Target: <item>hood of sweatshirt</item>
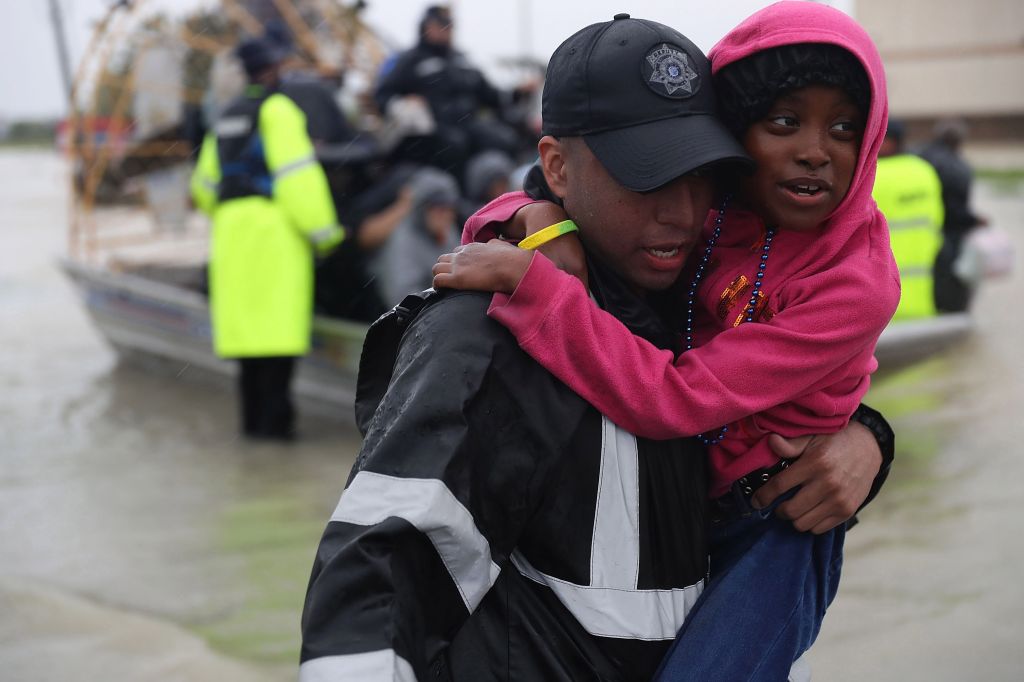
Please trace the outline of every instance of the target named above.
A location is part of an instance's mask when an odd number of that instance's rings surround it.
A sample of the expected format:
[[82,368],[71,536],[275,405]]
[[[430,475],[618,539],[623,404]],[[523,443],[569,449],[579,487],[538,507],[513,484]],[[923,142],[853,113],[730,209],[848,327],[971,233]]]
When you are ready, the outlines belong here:
[[855,20],[835,8],[805,0],[783,0],[756,12],[731,31],[709,51],[713,75],[726,66],[765,49],[800,43],[822,43],[836,45],[853,54],[860,62],[867,74],[871,90],[870,108],[867,114],[856,171],[847,195],[827,221],[832,222],[840,218],[858,220],[870,219],[877,210],[871,198],[878,152],[883,140],[888,116],[888,105],[884,69],[877,49],[869,35]]

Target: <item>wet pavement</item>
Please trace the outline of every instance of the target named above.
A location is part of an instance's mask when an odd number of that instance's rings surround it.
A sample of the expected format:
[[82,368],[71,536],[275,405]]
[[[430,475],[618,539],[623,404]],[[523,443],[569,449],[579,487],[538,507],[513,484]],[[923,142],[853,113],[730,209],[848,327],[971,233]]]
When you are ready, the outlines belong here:
[[[120,365],[83,313],[75,293],[56,265],[65,248],[67,166],[51,151],[2,151],[0,157],[0,348],[0,524],[0,680],[294,680],[299,612],[317,539],[345,480],[360,440],[347,420],[302,416],[302,441],[293,446],[256,445],[236,439],[234,395],[219,385]],[[890,483],[849,536],[843,585],[811,657],[817,680],[1015,680],[1024,677],[1024,590],[1017,574],[1024,560],[1024,418],[1024,360],[1020,351],[1024,320],[1010,303],[1024,286],[1024,264],[1020,258],[1014,279],[986,286],[975,309],[979,332],[951,352],[876,383],[867,402],[883,410],[898,430],[898,459]],[[1012,232],[1019,254],[1024,254],[1024,188],[984,186],[978,207]]]

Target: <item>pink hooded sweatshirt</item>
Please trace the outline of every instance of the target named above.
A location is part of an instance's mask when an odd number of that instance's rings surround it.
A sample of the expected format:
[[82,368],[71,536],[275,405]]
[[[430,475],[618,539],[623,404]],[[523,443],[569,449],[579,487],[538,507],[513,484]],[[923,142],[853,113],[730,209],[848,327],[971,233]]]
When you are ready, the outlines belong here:
[[[695,314],[694,348],[676,357],[631,334],[616,318],[594,306],[581,283],[538,254],[512,296],[495,294],[488,314],[510,329],[524,350],[616,423],[639,436],[658,439],[696,435],[730,424],[728,435],[709,450],[712,496],[722,495],[742,475],[779,462],[766,443],[771,432],[788,437],[835,432],[845,426],[869,386],[869,376],[878,366],[873,354],[877,340],[900,300],[898,271],[890,249],[887,226],[871,197],[877,157],[887,122],[886,88],[880,56],[866,32],[843,12],[816,3],[793,0],[776,3],[752,15],[721,40],[709,53],[713,72],[759,51],[797,42],[837,44],[859,58],[871,84],[871,101],[853,181],[844,200],[814,233],[778,230],[771,248],[755,324],[739,324],[759,262],[765,224],[755,213],[729,209],[710,266],[699,288]],[[493,236],[493,223],[507,220],[531,199],[521,192],[497,199],[468,220],[462,241],[485,240]],[[716,210],[710,215],[704,231],[710,235]]]

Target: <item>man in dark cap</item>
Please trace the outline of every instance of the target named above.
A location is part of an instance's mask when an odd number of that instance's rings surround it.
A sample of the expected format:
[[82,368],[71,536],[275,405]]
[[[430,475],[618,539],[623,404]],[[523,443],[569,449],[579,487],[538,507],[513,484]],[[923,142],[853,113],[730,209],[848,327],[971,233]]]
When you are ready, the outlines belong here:
[[[512,92],[503,92],[494,87],[463,53],[453,48],[452,37],[454,25],[450,9],[442,5],[434,5],[427,8],[419,26],[419,40],[415,47],[399,55],[377,84],[374,96],[381,113],[387,115],[396,104],[412,98],[425,104],[433,118],[434,132],[405,142],[395,153],[407,160],[435,165],[460,177],[470,156],[485,149],[498,149],[514,157],[520,150],[518,133],[505,120],[514,101],[534,90],[530,85]],[[484,110],[489,110],[496,115],[486,120],[479,115]]]
[[[705,457],[695,439],[655,441],[635,437],[608,419],[523,353],[510,333],[487,317],[490,295],[451,291],[410,297],[371,328],[362,356],[356,411],[365,442],[317,552],[303,616],[302,680],[649,680],[700,593],[707,573]],[[544,136],[538,146],[545,183],[568,206],[578,207],[592,293],[601,306],[637,333],[662,348],[675,348],[679,333],[659,312],[709,211],[713,190],[707,171],[730,173],[749,164],[749,158],[716,117],[709,62],[689,39],[665,25],[619,15],[612,21],[588,26],[566,40],[550,58],[544,96]]]
[[294,411],[290,397],[290,385],[296,358],[308,352],[311,334],[314,254],[323,256],[342,241],[344,234],[337,220],[324,173],[314,156],[303,113],[291,99],[277,91],[281,53],[268,39],[249,39],[236,49],[249,81],[244,94],[227,108],[204,141],[191,183],[195,204],[212,218],[209,281],[214,348],[218,356],[240,360],[241,431],[247,437],[286,440],[294,436]]

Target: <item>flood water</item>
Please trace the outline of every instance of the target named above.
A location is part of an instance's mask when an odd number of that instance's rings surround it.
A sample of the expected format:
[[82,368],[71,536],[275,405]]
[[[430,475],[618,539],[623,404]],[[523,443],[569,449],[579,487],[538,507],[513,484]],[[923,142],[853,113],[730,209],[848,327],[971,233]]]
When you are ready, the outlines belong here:
[[[293,446],[255,445],[236,439],[234,395],[217,385],[121,365],[83,313],[75,293],[56,265],[66,250],[67,167],[52,151],[4,151],[0,153],[0,424],[0,680],[269,681],[294,679],[302,598],[317,539],[345,480],[360,440],[348,418],[302,417],[300,442]],[[1024,588],[1019,577],[1024,558],[1024,358],[1021,352],[1024,317],[1012,303],[1024,288],[1024,265],[1019,257],[1016,275],[983,289],[976,305],[977,334],[943,356],[877,382],[867,402],[883,410],[898,432],[898,457],[890,482],[848,538],[843,585],[811,656],[816,680],[1020,680],[1024,676]],[[986,185],[979,189],[978,208],[1013,234],[1019,254],[1024,254],[1024,188]]]

